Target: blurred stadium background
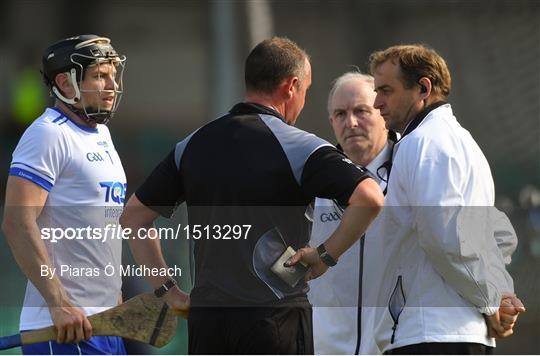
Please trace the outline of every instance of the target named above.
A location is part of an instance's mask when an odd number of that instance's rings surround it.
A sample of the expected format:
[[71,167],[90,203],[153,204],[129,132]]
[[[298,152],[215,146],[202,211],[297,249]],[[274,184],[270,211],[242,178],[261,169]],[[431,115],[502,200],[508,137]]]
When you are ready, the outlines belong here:
[[[425,43],[439,51],[449,64],[453,80],[451,102],[461,124],[469,130],[483,149],[491,165],[496,185],[497,205],[509,214],[519,235],[520,243],[510,268],[515,280],[516,290],[529,309],[521,318],[514,337],[498,342],[497,354],[540,354],[540,8],[540,2],[523,0],[461,1],[396,0],[272,1],[138,1],[101,0],[85,1],[58,0],[54,1],[1,0],[0,8],[0,173],[0,200],[3,205],[6,177],[12,152],[22,132],[51,102],[39,76],[41,50],[54,41],[77,34],[94,33],[112,38],[115,48],[128,57],[125,75],[125,94],[118,113],[110,127],[128,176],[130,195],[149,171],[177,142],[191,131],[225,111],[243,97],[243,60],[255,43],[272,35],[286,36],[298,42],[312,56],[313,84],[297,126],[334,142],[326,111],[327,93],[334,78],[355,66],[364,71],[370,51],[405,42]],[[3,237],[0,237],[0,336],[17,332],[19,310],[24,293],[25,279],[16,266]],[[173,343],[160,350],[132,344],[135,353],[186,353],[186,329],[183,322]],[[185,247],[178,243],[166,249],[169,259],[185,266]],[[138,279],[126,280],[126,295],[134,295],[147,287]],[[180,283],[189,289],[188,272]],[[126,263],[131,259],[126,246],[124,253]],[[19,348],[7,353],[20,353]]]

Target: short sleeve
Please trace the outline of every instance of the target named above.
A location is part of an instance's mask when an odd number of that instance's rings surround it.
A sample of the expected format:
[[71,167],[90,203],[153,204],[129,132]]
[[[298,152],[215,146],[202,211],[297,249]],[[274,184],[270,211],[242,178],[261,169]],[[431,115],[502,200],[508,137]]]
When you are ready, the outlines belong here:
[[69,148],[63,137],[62,133],[57,127],[43,123],[35,123],[28,128],[21,138],[13,154],[9,172],[9,176],[17,176],[28,180],[48,191],[52,189],[64,166],[66,159],[69,155]]
[[301,188],[306,195],[336,200],[341,205],[348,205],[348,200],[359,183],[369,176],[368,172],[362,167],[356,165],[342,153],[335,148],[328,146],[324,146],[312,153],[306,162],[303,172],[301,182]]
[[184,195],[182,185],[181,177],[175,162],[175,150],[172,150],[165,158],[162,162],[160,162],[137,190],[135,194],[140,201],[146,206],[150,208],[165,217],[171,217],[178,204],[184,201]]

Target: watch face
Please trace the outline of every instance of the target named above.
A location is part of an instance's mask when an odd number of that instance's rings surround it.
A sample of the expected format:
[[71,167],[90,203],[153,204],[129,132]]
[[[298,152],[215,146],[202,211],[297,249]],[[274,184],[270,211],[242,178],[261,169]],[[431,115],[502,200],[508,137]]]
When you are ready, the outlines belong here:
[[324,251],[324,252],[320,254],[320,257],[323,262],[328,266],[332,266],[336,265],[336,261],[329,255],[327,251]]
[[329,267],[336,265],[337,262],[333,259],[333,257],[329,255],[324,246],[324,244],[322,244],[317,247],[317,251],[319,254],[319,256],[323,262],[324,263],[328,266],[331,266]]

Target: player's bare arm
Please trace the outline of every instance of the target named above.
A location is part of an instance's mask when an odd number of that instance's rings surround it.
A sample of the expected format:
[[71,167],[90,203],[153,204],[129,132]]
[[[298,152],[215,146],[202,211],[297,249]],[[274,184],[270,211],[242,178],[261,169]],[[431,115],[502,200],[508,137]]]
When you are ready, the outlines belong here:
[[78,342],[82,340],[88,340],[92,334],[92,328],[83,311],[72,304],[62,284],[56,275],[51,278],[41,277],[41,265],[51,266],[44,242],[41,239],[37,221],[48,195],[46,190],[31,182],[22,178],[10,176],[7,183],[5,207],[2,229],[16,261],[23,272],[39,291],[49,306],[52,320],[57,329],[57,343],[63,343]]
[[[120,219],[121,226],[125,229],[129,229],[132,233],[129,240],[130,248],[136,262],[141,265],[144,265],[150,268],[168,268],[162,254],[160,243],[159,239],[140,239],[136,237],[136,232],[145,229],[147,230],[154,227],[154,222],[160,214],[141,203],[136,195],[132,195],[127,204]],[[189,296],[183,292],[175,285],[166,292],[163,297],[167,304],[174,310],[176,314],[187,318],[189,307]],[[166,283],[172,278],[169,277],[147,275],[147,280],[155,290]]]

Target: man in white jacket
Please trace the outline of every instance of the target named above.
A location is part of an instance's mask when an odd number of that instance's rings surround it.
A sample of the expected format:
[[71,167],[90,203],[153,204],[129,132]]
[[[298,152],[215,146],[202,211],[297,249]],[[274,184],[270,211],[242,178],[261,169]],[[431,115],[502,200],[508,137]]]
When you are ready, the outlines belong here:
[[[524,310],[522,304],[513,294],[513,283],[505,268],[516,245],[507,241],[514,231],[495,233],[499,228],[497,224],[505,219],[494,207],[494,183],[487,160],[470,134],[457,122],[447,101],[451,85],[450,74],[445,62],[434,50],[418,45],[393,46],[370,55],[370,69],[375,79],[376,97],[374,107],[380,110],[388,129],[401,133],[401,138],[395,145],[384,210],[372,227],[372,232],[386,247],[377,265],[381,268],[375,322],[375,339],[380,350],[388,354],[455,354],[490,353],[495,344],[492,336],[503,337],[510,335],[518,314]],[[506,303],[510,305],[504,312],[498,309]]]
[[[324,277],[310,281],[309,299],[313,306],[314,345],[316,354],[352,354],[356,353],[373,354],[380,353],[373,340],[371,315],[374,315],[369,307],[362,308],[362,294],[370,292],[361,288],[362,284],[368,286],[372,292],[376,289],[370,282],[375,271],[363,271],[376,261],[376,256],[384,249],[368,231],[364,239],[359,240],[345,253],[340,257],[337,265],[329,269]],[[383,166],[389,161],[394,141],[390,139],[384,120],[377,109],[373,107],[375,97],[373,77],[356,71],[351,71],[342,75],[335,80],[328,98],[329,120],[340,148],[354,163],[365,167],[384,190],[386,186],[386,171]],[[317,198],[315,202],[312,233],[310,241],[310,246],[317,246],[333,233],[341,221],[342,208],[332,200]]]

